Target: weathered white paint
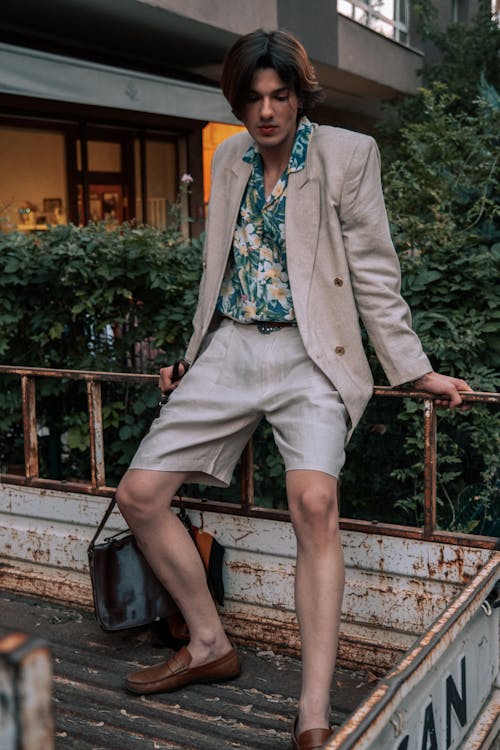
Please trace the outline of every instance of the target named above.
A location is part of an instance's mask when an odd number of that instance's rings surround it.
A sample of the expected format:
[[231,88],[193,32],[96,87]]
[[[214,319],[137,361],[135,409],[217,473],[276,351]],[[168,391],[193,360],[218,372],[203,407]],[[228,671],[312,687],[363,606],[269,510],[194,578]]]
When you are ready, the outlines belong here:
[[[354,666],[364,666],[383,672],[392,666],[485,563],[491,554],[486,550],[470,550],[437,543],[427,543],[344,531],[342,535],[347,570],[340,651],[340,662]],[[19,590],[91,607],[91,591],[88,577],[87,547],[107,504],[103,498],[0,484],[0,587]],[[223,611],[228,630],[238,639],[298,653],[300,646],[293,604],[293,581],[296,544],[290,523],[218,514],[207,511],[202,514],[191,512],[192,521],[214,534],[226,548],[225,573],[226,602]],[[115,510],[109,522],[110,534],[125,526],[120,514]]]
[[448,750],[486,750],[495,744],[500,730],[499,647],[500,610],[483,605],[500,575],[500,553],[494,553],[473,580],[422,635],[395,666],[379,683],[376,688],[325,746],[329,750]]

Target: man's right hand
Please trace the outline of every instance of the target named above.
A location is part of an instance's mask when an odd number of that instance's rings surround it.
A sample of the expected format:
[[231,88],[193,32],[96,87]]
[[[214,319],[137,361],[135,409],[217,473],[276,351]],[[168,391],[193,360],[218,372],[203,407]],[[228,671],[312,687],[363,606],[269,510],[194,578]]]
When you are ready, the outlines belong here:
[[180,381],[189,368],[189,364],[183,360],[182,360],[177,363],[160,369],[158,386],[162,394],[170,394],[178,385]]

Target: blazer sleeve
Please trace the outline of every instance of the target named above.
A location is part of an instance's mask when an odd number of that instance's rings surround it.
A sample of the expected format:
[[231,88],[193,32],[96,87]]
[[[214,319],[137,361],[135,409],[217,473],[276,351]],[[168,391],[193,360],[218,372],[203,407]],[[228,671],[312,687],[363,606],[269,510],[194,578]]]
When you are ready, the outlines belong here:
[[399,261],[392,242],[381,184],[379,151],[375,142],[371,137],[362,137],[355,147],[346,171],[340,199],[339,214],[355,300],[359,314],[390,384],[394,386],[414,380],[433,369],[424,351],[419,339],[411,327],[411,313],[400,292],[401,279]]
[[[202,323],[203,299],[205,292],[206,283],[207,255],[207,240],[210,229],[210,205],[209,203],[205,227],[205,236],[203,244],[202,257],[202,272],[199,284],[198,293],[198,299],[194,315],[192,320],[193,332],[188,343],[184,356],[187,361],[192,364],[198,351],[200,343],[198,331]],[[216,150],[213,156],[211,166],[211,186],[214,185],[216,173],[216,164],[218,156],[218,150]]]

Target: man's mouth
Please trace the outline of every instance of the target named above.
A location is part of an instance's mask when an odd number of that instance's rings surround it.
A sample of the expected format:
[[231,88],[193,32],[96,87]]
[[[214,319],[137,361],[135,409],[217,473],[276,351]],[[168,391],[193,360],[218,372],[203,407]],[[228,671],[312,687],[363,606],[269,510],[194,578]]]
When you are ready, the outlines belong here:
[[273,134],[276,130],[277,126],[273,125],[263,125],[259,126],[259,128],[260,132],[264,135],[269,135]]

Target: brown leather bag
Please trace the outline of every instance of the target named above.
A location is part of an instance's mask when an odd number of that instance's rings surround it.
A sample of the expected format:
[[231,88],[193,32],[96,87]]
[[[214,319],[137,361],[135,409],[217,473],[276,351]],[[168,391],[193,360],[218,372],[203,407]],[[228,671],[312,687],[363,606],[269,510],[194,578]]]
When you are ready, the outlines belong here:
[[96,543],[115,505],[115,499],[113,498],[88,548],[88,555],[96,618],[101,627],[107,631],[116,631],[148,624],[166,618],[179,611],[177,605],[156,577],[139,548],[136,539],[128,529],[105,539],[102,543]]

